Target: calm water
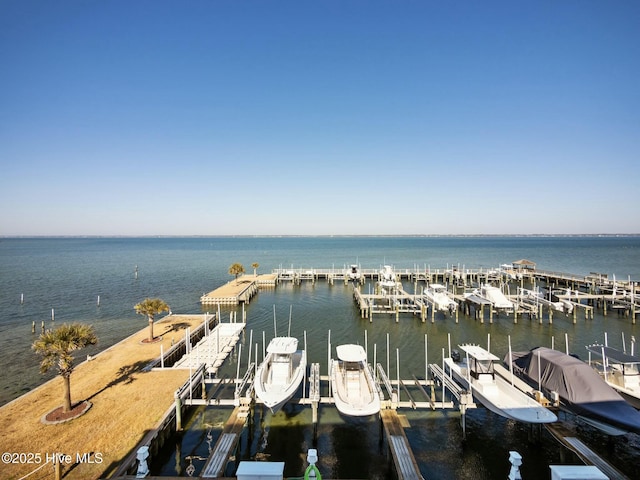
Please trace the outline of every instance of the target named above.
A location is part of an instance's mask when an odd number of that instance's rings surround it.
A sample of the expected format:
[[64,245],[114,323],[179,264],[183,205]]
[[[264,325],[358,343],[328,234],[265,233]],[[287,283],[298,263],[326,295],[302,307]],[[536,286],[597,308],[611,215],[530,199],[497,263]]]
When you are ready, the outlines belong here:
[[[148,296],[160,297],[170,304],[174,313],[200,313],[199,296],[232,279],[227,273],[230,263],[241,262],[249,272],[251,263],[260,263],[259,274],[279,267],[338,268],[356,262],[369,269],[388,263],[398,268],[462,266],[487,268],[525,258],[535,261],[539,269],[582,274],[597,272],[640,281],[640,237],[414,237],[226,238],[126,238],[0,239],[0,367],[4,373],[0,380],[0,405],[11,400],[47,379],[38,373],[38,358],[30,351],[32,321],[39,331],[43,319],[48,327],[68,321],[83,321],[94,325],[101,341],[92,354],[145,327],[146,320],[133,312],[133,305]],[[376,316],[372,324],[360,318],[348,286],[319,284],[281,285],[274,290],[261,291],[247,308],[248,328],[257,338],[273,336],[273,306],[281,333],[286,330],[290,307],[293,312],[292,334],[300,338],[307,333],[310,361],[321,363],[321,372],[325,375],[329,329],[333,344],[363,342],[366,329],[370,353],[376,344],[379,362],[386,364],[386,335],[390,338],[391,372],[396,372],[396,348],[400,351],[401,378],[424,377],[424,341],[427,334],[429,362],[439,362],[449,333],[453,344],[471,341],[485,344],[490,333],[492,350],[501,357],[507,350],[507,338],[510,334],[514,350],[555,343],[563,349],[567,333],[570,351],[582,354],[585,344],[601,340],[606,330],[612,344],[620,343],[621,334],[638,337],[638,326],[615,314],[586,321],[580,316],[577,325],[561,314],[554,315],[554,325],[521,319],[517,325],[504,316],[484,325],[462,315],[458,324],[441,316],[424,324],[412,316],[402,316],[398,324],[390,317]],[[509,449],[523,454],[523,478],[548,478],[548,463],[577,462],[542,433],[542,441],[532,442],[530,428],[503,419],[478,408],[467,415],[467,439],[463,441],[457,412],[404,411],[411,425],[407,433],[424,476],[431,479],[482,479],[507,478]],[[346,422],[330,407],[321,408],[318,430],[314,439],[310,408],[288,406],[274,417],[258,409],[242,437],[240,458],[263,458],[286,461],[285,475],[298,476],[304,471],[306,449],[318,447],[322,474],[331,478],[386,478],[389,472],[377,422]],[[156,474],[170,475],[185,471],[191,460],[199,473],[209,444],[214,444],[229,411],[210,408],[195,412],[189,429],[167,448],[165,460],[153,466]],[[628,473],[640,460],[640,440],[632,434],[609,441],[587,427],[579,426],[584,441]]]

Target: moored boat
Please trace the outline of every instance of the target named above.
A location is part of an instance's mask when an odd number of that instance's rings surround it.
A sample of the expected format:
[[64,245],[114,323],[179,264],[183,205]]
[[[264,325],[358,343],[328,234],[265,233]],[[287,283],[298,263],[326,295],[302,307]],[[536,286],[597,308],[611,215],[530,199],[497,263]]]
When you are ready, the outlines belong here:
[[254,381],[254,386],[257,397],[275,414],[284,404],[292,398],[303,380],[306,367],[306,350],[297,350],[298,340],[293,337],[274,337],[267,347],[267,355],[257,370]]
[[631,406],[594,371],[589,365],[574,357],[558,351],[543,347],[539,347],[527,352],[513,352],[510,359],[508,353],[505,359],[507,365],[511,364],[514,372],[533,386],[553,397],[558,396],[563,407],[588,423],[610,435],[619,435],[629,432],[640,433],[640,413]]
[[423,294],[426,299],[431,302],[436,310],[448,311],[450,313],[454,313],[457,308],[457,303],[449,295],[445,286],[443,285],[434,283],[430,285],[423,290]]
[[362,346],[350,344],[336,346],[337,360],[332,360],[331,373],[332,391],[335,406],[342,415],[362,417],[377,414],[381,408],[380,395],[380,390],[374,379],[367,361],[366,352]]
[[485,283],[475,290],[474,294],[489,301],[494,309],[503,311],[508,313],[514,311],[514,303],[509,300],[499,288]]
[[529,396],[512,385],[505,379],[495,374],[494,363],[500,359],[478,345],[463,344],[458,346],[465,354],[459,358],[448,357],[444,359],[447,373],[457,382],[472,393],[475,398],[489,410],[503,417],[526,423],[549,423],[557,421],[556,415]]
[[[585,346],[589,353],[589,363],[610,387],[617,391],[621,396],[637,409],[640,409],[640,358],[611,347],[599,344]],[[592,354],[599,356],[601,361],[592,361]]]
[[362,277],[362,273],[361,273],[359,265],[355,264],[353,264],[349,266],[348,276],[350,280],[352,280],[359,281]]
[[397,277],[391,266],[385,264],[379,273],[379,279],[377,283],[382,288],[386,290],[394,290],[399,287],[399,283]]

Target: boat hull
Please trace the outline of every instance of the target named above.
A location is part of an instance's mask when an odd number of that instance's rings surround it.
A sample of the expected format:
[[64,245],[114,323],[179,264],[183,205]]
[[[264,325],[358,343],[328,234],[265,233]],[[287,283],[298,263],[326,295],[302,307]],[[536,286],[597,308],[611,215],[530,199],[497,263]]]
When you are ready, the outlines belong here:
[[637,393],[631,393],[622,388],[615,384],[609,383],[609,385],[613,388],[630,404],[635,408],[640,410],[640,397],[638,397]]
[[345,373],[339,361],[332,360],[331,377],[334,403],[338,411],[343,415],[353,417],[364,417],[374,415],[380,412],[381,405],[377,387],[367,366],[363,365],[356,375],[352,375],[350,379],[346,377],[354,372]]
[[466,375],[466,363],[456,363],[450,358],[446,358],[445,364],[452,377],[462,386],[471,392],[478,402],[497,415],[516,421],[527,423],[551,423],[557,421],[557,416],[528,396],[514,387],[497,375],[491,382],[483,382],[472,379],[471,384]]
[[306,353],[303,351],[299,351],[292,355],[293,373],[287,383],[283,384],[275,384],[267,382],[268,373],[267,369],[269,368],[271,359],[268,355],[264,362],[259,366],[254,384],[255,393],[259,400],[274,414],[278,412],[296,393],[304,378],[306,367]]

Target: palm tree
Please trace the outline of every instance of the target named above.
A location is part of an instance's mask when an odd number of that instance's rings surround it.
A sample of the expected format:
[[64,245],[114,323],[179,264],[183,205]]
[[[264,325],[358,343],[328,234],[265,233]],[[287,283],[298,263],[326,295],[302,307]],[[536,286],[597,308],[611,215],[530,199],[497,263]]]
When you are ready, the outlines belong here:
[[245,270],[243,265],[239,263],[233,263],[229,268],[229,269],[228,273],[235,276],[236,284],[237,282],[238,275],[245,273]]
[[154,322],[154,316],[165,311],[169,311],[170,308],[166,302],[158,298],[147,298],[134,306],[136,313],[146,316],[148,318],[149,326],[149,333],[148,342],[153,342],[154,338],[153,328]]
[[252,263],[252,265],[251,265],[254,270],[254,276],[257,276],[257,270],[259,267],[259,263],[255,262],[257,263]]
[[72,324],[64,324],[54,330],[48,330],[41,334],[39,338],[33,343],[32,348],[36,353],[44,357],[40,365],[40,370],[44,375],[52,366],[57,365],[59,375],[62,376],[64,385],[64,395],[63,412],[71,411],[70,377],[74,369],[74,359],[70,352],[78,350],[87,346],[97,344],[98,339],[94,331],[93,326],[80,323],[74,323]]

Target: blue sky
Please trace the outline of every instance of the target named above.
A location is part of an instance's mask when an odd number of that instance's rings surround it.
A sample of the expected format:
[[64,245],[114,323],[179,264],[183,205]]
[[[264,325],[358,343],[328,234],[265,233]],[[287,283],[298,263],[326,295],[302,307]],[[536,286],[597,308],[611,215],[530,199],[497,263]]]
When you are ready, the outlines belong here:
[[0,235],[141,235],[524,234],[640,233],[640,54],[640,2],[595,0],[518,2],[510,1],[164,1],[47,1],[1,0],[0,9]]

